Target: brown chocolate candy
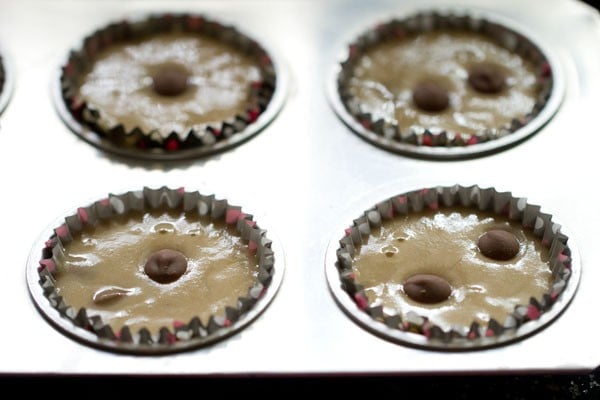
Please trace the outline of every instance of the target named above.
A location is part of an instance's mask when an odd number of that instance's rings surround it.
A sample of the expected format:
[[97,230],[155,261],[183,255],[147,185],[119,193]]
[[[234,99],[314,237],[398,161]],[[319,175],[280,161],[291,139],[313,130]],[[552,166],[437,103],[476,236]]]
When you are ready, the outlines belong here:
[[404,283],[404,292],[413,300],[421,303],[432,304],[442,302],[448,299],[451,294],[452,290],[451,286],[446,280],[439,276],[430,274],[419,274],[409,277]]
[[494,229],[487,232],[480,237],[478,241],[478,246],[482,254],[492,259],[505,261],[514,257],[519,251],[520,247],[519,242],[513,233],[500,229]]
[[148,259],[144,267],[144,272],[153,280],[159,283],[170,283],[175,281],[183,275],[187,269],[187,260],[184,255],[177,251],[169,249],[163,249],[152,254]]
[[506,79],[502,71],[498,67],[488,64],[478,64],[471,67],[469,70],[468,82],[472,88],[481,93],[490,94],[495,94],[501,92],[504,88]]
[[189,74],[187,70],[181,66],[174,64],[163,65],[152,77],[153,81],[153,89],[158,95],[173,97],[182,94],[187,88],[188,84]]
[[416,106],[421,109],[428,112],[441,112],[449,106],[449,95],[447,90],[441,85],[435,82],[428,81],[419,83],[413,90],[413,101]]

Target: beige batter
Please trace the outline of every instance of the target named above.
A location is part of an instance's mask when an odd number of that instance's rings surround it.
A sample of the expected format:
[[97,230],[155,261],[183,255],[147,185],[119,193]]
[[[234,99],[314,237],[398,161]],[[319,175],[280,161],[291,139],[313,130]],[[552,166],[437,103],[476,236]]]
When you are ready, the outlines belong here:
[[[146,39],[122,44],[114,44],[99,54],[88,73],[84,75],[80,83],[79,96],[87,102],[90,108],[98,109],[101,114],[101,125],[108,129],[122,123],[128,132],[138,126],[146,133],[157,130],[164,138],[172,132],[187,134],[191,128],[208,124],[219,124],[228,118],[245,114],[252,82],[261,80],[260,71],[256,60],[227,44],[211,38],[199,35],[179,33],[162,33]],[[185,93],[173,97],[162,96],[154,92],[152,77],[160,66],[174,64],[185,67],[190,75],[189,86]]]
[[[413,126],[442,129],[453,132],[472,134],[487,128],[497,128],[527,114],[535,106],[538,89],[533,66],[518,55],[501,47],[485,36],[470,32],[424,32],[419,35],[396,41],[384,42],[365,52],[359,59],[349,82],[350,91],[362,105],[362,111],[371,113],[374,120],[383,119],[397,124],[402,132]],[[412,90],[420,81],[429,79],[442,84],[450,93],[450,106],[441,112],[431,113],[420,110],[412,103]],[[505,74],[507,87],[499,94],[481,94],[470,87],[467,81],[469,67],[481,63],[496,65]]]
[[[188,323],[193,316],[199,316],[204,324],[211,315],[222,315],[226,306],[237,307],[237,298],[248,295],[249,288],[255,283],[258,272],[257,259],[230,228],[184,214],[162,213],[132,216],[126,220],[111,220],[93,229],[84,231],[64,247],[64,262],[57,265],[56,278],[57,292],[76,310],[85,306],[89,316],[98,315],[117,332],[123,325],[129,325],[133,333],[146,326],[155,334],[162,325],[172,329],[174,320]],[[176,250],[184,254],[188,260],[187,270],[177,281],[167,284],[159,284],[144,274],[145,261],[153,253],[164,248]],[[126,289],[127,294],[97,302],[93,300],[95,294],[108,291]]]
[[[354,262],[357,282],[363,285],[372,305],[383,305],[385,309],[404,316],[409,310],[427,318],[444,329],[457,325],[469,327],[473,320],[486,325],[491,317],[502,323],[516,305],[529,303],[530,297],[539,298],[551,288],[551,273],[548,261],[548,249],[540,244],[540,240],[516,224],[482,212],[475,214],[456,209],[412,215],[397,218],[384,224],[382,228],[374,231],[368,242],[362,246]],[[403,282],[414,274],[435,274],[447,280],[453,289],[449,299],[437,304],[420,304],[410,299],[403,291]],[[481,254],[477,246],[477,240],[484,232],[496,228],[505,229],[515,234],[520,244],[519,253],[510,261],[498,261],[490,259]]]

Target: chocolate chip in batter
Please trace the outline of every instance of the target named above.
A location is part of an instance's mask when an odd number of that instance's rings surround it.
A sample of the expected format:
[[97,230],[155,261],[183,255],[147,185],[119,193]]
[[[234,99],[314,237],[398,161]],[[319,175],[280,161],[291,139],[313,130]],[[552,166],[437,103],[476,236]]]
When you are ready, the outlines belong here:
[[430,81],[425,81],[418,84],[413,90],[413,101],[416,106],[421,109],[428,112],[441,112],[449,106],[449,95],[448,90],[438,83]]
[[492,259],[504,261],[509,260],[515,256],[519,251],[520,246],[517,239],[513,233],[500,229],[493,229],[483,234],[478,240],[478,246],[482,254]]
[[156,93],[163,96],[173,97],[182,94],[187,89],[189,76],[188,71],[182,66],[175,64],[168,64],[163,66],[162,66],[156,71],[152,77],[153,83],[153,88]]
[[169,249],[163,249],[152,254],[148,259],[144,267],[144,272],[153,280],[159,283],[170,283],[175,281],[183,275],[187,269],[187,260],[184,255],[177,251]]
[[439,276],[431,274],[418,274],[412,276],[405,281],[403,287],[405,292],[409,298],[420,303],[432,304],[442,302],[448,299],[451,294],[452,290],[451,286],[446,280]]
[[503,72],[496,66],[488,64],[478,64],[471,67],[469,70],[468,82],[472,88],[481,93],[490,94],[495,94],[501,92],[504,88],[506,79]]

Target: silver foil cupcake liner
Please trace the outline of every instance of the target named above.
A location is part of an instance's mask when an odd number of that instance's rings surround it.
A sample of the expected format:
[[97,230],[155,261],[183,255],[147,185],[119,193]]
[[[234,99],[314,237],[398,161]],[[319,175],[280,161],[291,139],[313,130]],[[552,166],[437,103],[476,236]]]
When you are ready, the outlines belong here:
[[[365,30],[348,44],[339,62],[335,65],[328,89],[332,106],[342,121],[361,137],[375,145],[397,153],[419,157],[437,159],[448,159],[465,158],[491,153],[518,143],[536,132],[557,112],[564,94],[564,84],[560,65],[550,48],[533,34],[517,24],[493,14],[472,10],[440,10],[417,11],[405,17],[392,18]],[[364,111],[360,101],[348,90],[348,83],[353,75],[353,69],[362,52],[382,42],[399,41],[406,37],[424,32],[442,31],[473,32],[490,38],[501,47],[520,56],[535,66],[539,89],[535,105],[531,108],[502,126],[489,126],[473,134],[462,133],[441,127],[414,126],[401,131],[397,123],[373,116],[370,112]]]
[[[28,263],[27,278],[30,294],[41,314],[66,335],[93,346],[116,352],[140,354],[152,354],[169,353],[205,346],[228,337],[251,323],[271,302],[281,283],[284,268],[282,251],[253,220],[253,216],[242,211],[241,207],[233,205],[215,196],[186,191],[182,188],[174,189],[162,187],[155,190],[144,186],[143,190],[126,192],[121,194],[111,194],[106,198],[98,200],[57,221],[33,248]],[[226,307],[223,315],[211,315],[206,321],[194,316],[190,321],[174,321],[172,326],[165,326],[154,332],[144,327],[135,332],[125,326],[117,332],[99,316],[89,312],[84,308],[76,309],[70,305],[57,293],[55,275],[64,244],[72,240],[72,234],[93,226],[101,221],[125,215],[131,212],[145,212],[159,210],[175,210],[207,218],[211,221],[222,221],[235,229],[245,244],[255,252],[259,269],[255,284],[249,287],[246,295],[238,298],[237,303]]]
[[[575,245],[563,231],[562,226],[552,220],[552,216],[541,211],[540,206],[528,204],[526,199],[514,197],[510,192],[500,192],[493,188],[454,185],[424,188],[396,195],[386,199],[369,208],[346,229],[343,237],[331,239],[326,262],[326,273],[330,289],[340,307],[359,325],[377,335],[397,343],[426,349],[445,350],[472,350],[507,344],[524,338],[544,328],[562,313],[574,296],[580,279],[581,269]],[[549,264],[553,280],[550,290],[539,298],[531,297],[529,303],[518,305],[502,322],[492,318],[486,326],[474,321],[470,326],[457,326],[446,330],[434,324],[426,317],[409,310],[404,316],[383,309],[380,305],[372,306],[363,287],[353,272],[353,262],[358,247],[367,240],[372,230],[397,217],[428,210],[443,210],[445,207],[459,207],[468,210],[490,212],[508,220],[519,223],[523,229],[532,232],[549,251]]]
[[[285,74],[272,51],[235,27],[202,14],[168,13],[150,15],[111,23],[84,38],[81,44],[72,50],[58,72],[54,94],[56,106],[64,122],[79,136],[88,142],[106,151],[120,155],[152,160],[173,160],[194,158],[221,151],[243,142],[266,127],[281,109],[285,94]],[[192,127],[189,131],[175,132],[166,135],[153,130],[148,132],[139,127],[128,130],[121,124],[111,125],[102,120],[102,110],[94,108],[77,95],[77,80],[94,62],[96,56],[111,45],[170,32],[191,33],[211,38],[230,45],[255,59],[260,71],[260,80],[253,82],[249,89],[249,97],[245,112],[228,118],[217,124],[205,124]]]

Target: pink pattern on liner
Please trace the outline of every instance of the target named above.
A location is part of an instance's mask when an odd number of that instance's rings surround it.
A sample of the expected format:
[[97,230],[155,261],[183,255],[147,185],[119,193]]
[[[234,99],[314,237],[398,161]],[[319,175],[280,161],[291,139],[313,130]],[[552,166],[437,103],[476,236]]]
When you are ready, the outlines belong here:
[[541,313],[540,312],[535,306],[531,305],[529,305],[527,309],[527,315],[530,320],[536,320],[540,317]]
[[258,246],[256,242],[251,240],[250,240],[248,244],[248,247],[250,251],[254,253],[257,250]]
[[368,306],[368,299],[363,295],[359,293],[357,293],[354,295],[354,299],[357,305],[361,310],[365,310]]
[[173,327],[177,329],[177,328],[181,328],[185,326],[185,323],[179,320],[174,320],[173,323]]
[[237,222],[239,218],[243,217],[244,214],[239,210],[233,209],[229,209],[231,210],[227,210],[226,217],[226,223],[230,225],[235,223]]
[[38,271],[45,269],[52,273],[53,272],[56,270],[56,266],[53,260],[51,259],[43,259],[39,261],[40,266],[38,269]]
[[86,223],[87,223],[88,219],[88,214],[86,210],[83,208],[81,207],[77,209],[77,213],[81,222]]
[[55,229],[55,233],[61,238],[68,236],[69,232],[68,228],[65,223]]

